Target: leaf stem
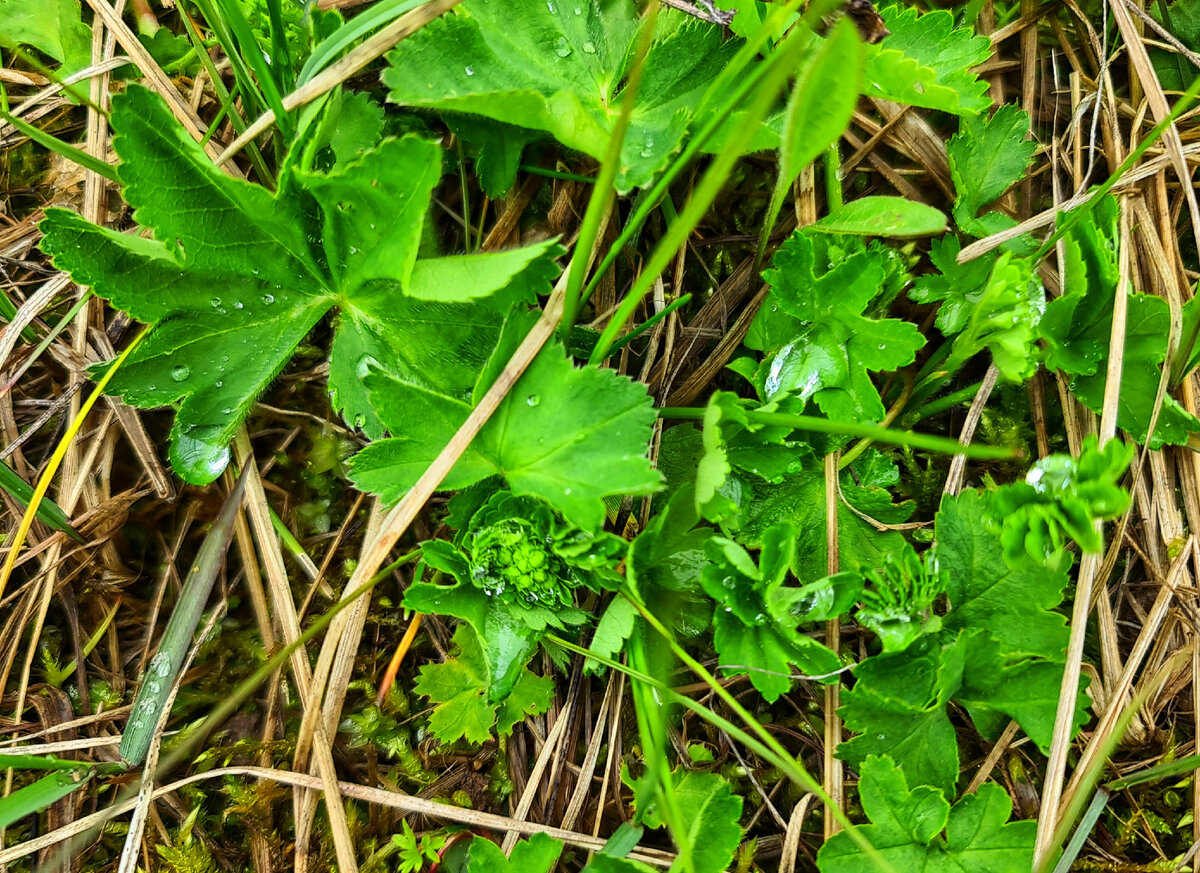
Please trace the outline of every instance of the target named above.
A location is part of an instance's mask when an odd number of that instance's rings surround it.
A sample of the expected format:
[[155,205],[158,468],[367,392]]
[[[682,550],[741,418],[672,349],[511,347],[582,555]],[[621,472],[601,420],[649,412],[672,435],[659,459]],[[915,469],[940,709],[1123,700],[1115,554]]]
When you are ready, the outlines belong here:
[[[879,425],[834,421],[814,416],[746,410],[746,415],[749,422],[790,427],[796,430],[872,439],[879,442],[953,455],[961,454],[976,460],[998,460],[1022,457],[1021,449],[972,444],[964,445],[950,438],[891,429]],[[702,421],[706,411],[700,408],[661,407],[657,411],[661,418]]]

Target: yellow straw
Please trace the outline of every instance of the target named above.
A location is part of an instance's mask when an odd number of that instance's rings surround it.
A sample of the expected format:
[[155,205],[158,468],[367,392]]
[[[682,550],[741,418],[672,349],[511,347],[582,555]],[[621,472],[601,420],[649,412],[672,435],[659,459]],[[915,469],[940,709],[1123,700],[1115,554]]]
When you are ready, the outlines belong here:
[[138,346],[149,330],[148,326],[137,336],[108,369],[71,423],[51,458],[34,491],[11,544],[0,574],[0,598],[2,598],[15,564],[18,553],[24,542],[34,520],[40,503],[45,496],[70,444],[77,434],[87,416],[108,383],[134,349]]

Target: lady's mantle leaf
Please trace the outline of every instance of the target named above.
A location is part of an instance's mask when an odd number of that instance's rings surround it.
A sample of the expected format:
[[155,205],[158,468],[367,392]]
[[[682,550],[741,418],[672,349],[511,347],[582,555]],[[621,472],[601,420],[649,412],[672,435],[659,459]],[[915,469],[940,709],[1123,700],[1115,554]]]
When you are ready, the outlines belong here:
[[[547,0],[514,3],[503,0],[468,0],[450,14],[442,16],[402,43],[389,55],[391,65],[383,77],[394,103],[470,113],[549,133],[565,145],[602,159],[620,109],[622,87],[639,21],[632,0]],[[722,41],[720,29],[670,12],[663,14],[664,23],[645,61],[645,70],[622,151],[618,186],[623,190],[644,186],[678,147],[706,89],[736,49],[738,41]]]
[[[862,805],[872,824],[855,826],[855,830],[875,847],[894,870],[930,873],[1026,873],[1031,869],[1036,823],[1031,822],[1008,823],[1012,807],[1008,794],[998,785],[983,784],[976,794],[965,797],[951,808],[942,793],[922,784],[910,790],[910,781],[889,757],[870,757],[862,764],[859,792]],[[821,873],[859,873],[873,867],[847,832],[833,835],[820,849],[817,860]]]
[[782,524],[766,530],[758,567],[744,549],[732,541],[717,537],[709,541],[706,551],[711,563],[701,571],[701,583],[705,591],[717,604],[714,614],[714,644],[723,665],[731,673],[749,673],[752,683],[770,703],[791,688],[791,664],[810,676],[824,676],[836,672],[841,666],[836,654],[798,630],[798,626],[805,618],[807,600],[804,589],[783,585],[794,559],[796,533],[790,525]]
[[[1039,326],[1039,336],[1046,341],[1046,364],[1074,376],[1070,388],[1079,400],[1098,414],[1103,404],[1114,301],[1119,279],[1117,259],[1117,204],[1108,196],[1062,238],[1064,256],[1063,294],[1049,303]],[[1146,441],[1170,331],[1169,307],[1166,301],[1152,294],[1129,294],[1117,425],[1140,442]],[[1156,450],[1164,444],[1187,444],[1190,433],[1200,431],[1200,421],[1167,393],[1149,447]]]
[[926,340],[914,325],[897,319],[868,317],[863,313],[880,291],[887,275],[883,255],[873,248],[854,253],[822,274],[816,275],[813,243],[803,232],[796,231],[776,254],[772,269],[762,274],[772,288],[748,336],[747,345],[770,353],[759,370],[763,400],[769,401],[793,393],[806,401],[811,397],[830,419],[860,422],[881,420],[886,412],[867,371],[893,370],[911,363]]
[[1037,148],[1037,144],[1029,138],[1029,116],[1013,104],[1003,106],[988,120],[981,116],[962,118],[960,131],[947,144],[949,163],[957,199],[952,214],[961,231],[977,237],[983,237],[1015,225],[1015,220],[995,211],[979,218],[979,211],[1002,195],[1009,187],[1022,178]]
[[504,852],[487,838],[476,836],[471,843],[467,873],[547,873],[554,868],[563,848],[563,843],[544,834],[533,834],[528,840],[521,840],[513,848],[511,858],[505,856]]
[[491,738],[494,726],[502,736],[510,733],[513,725],[527,716],[545,711],[553,698],[554,679],[537,676],[525,669],[521,669],[509,694],[499,703],[490,700],[488,692],[492,679],[486,660],[473,630],[464,624],[455,632],[454,640],[460,654],[442,663],[423,666],[414,688],[417,693],[429,697],[435,705],[428,724],[432,732],[444,743],[451,743],[461,738],[473,743],[483,743]]
[[[358,372],[370,358],[457,396],[466,396],[497,338],[503,313],[516,298],[530,301],[556,274],[554,242],[498,255],[473,256],[498,269],[488,273],[465,266],[470,257],[417,262],[417,248],[431,191],[441,172],[438,146],[413,137],[389,141],[333,173],[285,172],[278,195],[223,175],[174,119],[160,97],[134,86],[114,100],[113,121],[122,182],[138,221],[154,231],[154,241],[103,229],[66,210],[47,210],[42,247],[60,268],[154,328],[109,386],[133,405],[152,407],[180,404],[172,435],[171,460],[177,474],[193,483],[213,480],[228,462],[228,443],[256,400],[287,362],[294,348],[325,313],[337,305],[342,311],[331,359],[330,387],[347,419],[378,437],[383,429],[371,412]],[[451,272],[479,280],[468,296],[486,296],[511,283],[512,291],[501,300],[454,306],[437,278]]]
[[956,334],[952,354],[942,369],[955,373],[968,359],[987,348],[1002,377],[1009,381],[1020,382],[1030,378],[1038,366],[1039,356],[1036,344],[1038,322],[1045,307],[1044,291],[1029,261],[1004,253],[959,265],[956,260],[961,244],[951,235],[933,243],[930,255],[932,262],[944,272],[923,277],[908,294],[912,299],[923,303],[943,301],[935,324],[949,337]]
[[[604,520],[604,496],[620,494],[650,494],[660,486],[660,478],[645,456],[655,414],[644,386],[596,366],[574,367],[558,347],[547,347],[532,363],[444,481],[444,489],[459,489],[496,473],[504,476],[514,493],[540,496],[580,528],[595,530]],[[352,466],[355,484],[394,503],[412,486],[468,416],[471,406],[451,397],[375,370],[366,377],[371,401],[387,428],[399,436],[374,442],[355,457]]]
[[973,115],[988,108],[987,84],[971,72],[971,68],[984,62],[992,55],[987,37],[977,36],[968,28],[954,28],[954,16],[949,11],[936,11],[920,14],[915,9],[892,5],[879,9],[891,34],[876,46],[868,46],[864,92],[866,96],[885,98],[909,105],[940,110],[962,115]]

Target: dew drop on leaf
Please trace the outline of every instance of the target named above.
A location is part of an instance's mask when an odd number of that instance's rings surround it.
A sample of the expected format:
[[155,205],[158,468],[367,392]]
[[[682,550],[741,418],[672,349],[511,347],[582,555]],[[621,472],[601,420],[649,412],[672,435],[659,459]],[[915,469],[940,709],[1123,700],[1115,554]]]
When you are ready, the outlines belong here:
[[221,300],[217,297],[213,297],[210,302],[212,307],[216,308],[221,305]]
[[592,54],[596,54],[596,48],[594,44],[590,41],[585,41],[582,47],[585,53]]
[[219,388],[223,387],[223,383],[224,384],[222,380],[218,380],[214,383],[215,387]]
[[464,69],[466,76],[473,76],[474,72],[473,67],[468,66]]
[[275,302],[275,298],[273,294],[267,293],[262,296],[263,303],[269,305]]
[[526,399],[526,404],[531,407],[535,407],[539,405],[541,401],[540,395],[535,394],[529,394]]
[[171,378],[178,383],[186,380],[190,377],[190,369],[184,365],[178,365],[171,369]]
[[244,304],[242,302],[238,301],[234,303],[234,308],[239,310],[244,308]]
[[565,37],[559,37],[556,42],[555,53],[559,58],[565,58],[571,55],[573,50]]

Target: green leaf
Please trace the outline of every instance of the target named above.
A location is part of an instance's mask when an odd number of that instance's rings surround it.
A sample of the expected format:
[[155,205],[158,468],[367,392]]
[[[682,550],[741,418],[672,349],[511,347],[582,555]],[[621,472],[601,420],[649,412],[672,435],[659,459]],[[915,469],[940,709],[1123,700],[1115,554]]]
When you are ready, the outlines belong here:
[[701,583],[705,591],[717,604],[714,614],[714,644],[723,667],[729,674],[748,673],[752,683],[768,702],[773,702],[792,687],[792,665],[796,665],[802,673],[830,681],[841,665],[835,653],[799,631],[800,616],[796,606],[806,601],[801,589],[783,585],[794,560],[796,532],[789,524],[781,524],[770,528],[764,533],[760,558],[757,566],[747,552],[735,542],[715,536],[705,550],[711,563],[701,571]]
[[951,175],[956,194],[953,216],[960,229],[974,236],[981,237],[1015,224],[1015,220],[998,214],[987,218],[1001,220],[980,221],[977,217],[981,209],[996,200],[1013,184],[1022,179],[1038,145],[1029,138],[1029,117],[1014,104],[1001,107],[990,119],[979,116],[963,118],[958,133],[947,142],[947,150]]
[[[688,771],[678,781],[674,788],[677,802],[688,829],[682,834],[673,834],[677,842],[682,839],[690,849],[692,873],[723,873],[732,861],[741,838],[740,820],[743,804],[742,798],[736,795],[727,781],[717,774]],[[686,869],[678,858],[670,869],[671,873],[679,873]]]
[[57,801],[82,787],[92,775],[92,771],[83,764],[77,769],[85,771],[82,778],[77,778],[73,773],[62,771],[54,772],[30,784],[23,787],[0,799],[0,828],[5,828],[30,815],[43,811]]
[[945,589],[945,577],[938,570],[935,551],[927,551],[922,561],[907,543],[902,549],[884,556],[882,567],[866,569],[865,576],[872,584],[861,593],[862,606],[857,610],[855,617],[858,622],[873,631],[880,639],[884,652],[902,651],[924,634],[941,629],[941,617],[931,614],[932,603]]
[[[749,480],[754,495],[743,511],[740,526],[735,533],[737,540],[748,547],[758,547],[771,524],[789,522],[801,534],[797,548],[796,572],[802,579],[820,578],[827,573],[827,552],[824,473],[819,467],[788,477],[778,484]],[[898,531],[880,531],[866,521],[848,505],[840,501],[837,508],[839,529],[839,556],[841,568],[846,571],[879,565],[884,556],[899,548],[904,539]],[[890,511],[889,522],[897,523],[908,517],[914,505],[910,502],[892,504],[885,501],[887,493],[881,489],[864,489],[857,485],[849,473],[843,472],[841,479],[842,495],[860,512],[869,506],[877,514],[882,507]]]
[[[1063,236],[1064,263],[1063,294],[1049,303],[1039,326],[1039,335],[1046,343],[1046,365],[1072,375],[1071,390],[1081,402],[1099,414],[1103,404],[1114,301],[1119,279],[1117,256],[1117,206],[1113,197],[1106,197]],[[1129,294],[1122,375],[1117,424],[1140,442],[1145,443],[1166,353],[1170,324],[1169,304],[1153,294]],[[1186,445],[1190,434],[1200,430],[1200,422],[1167,393],[1148,447],[1155,450],[1165,444]]]
[[[1007,823],[1013,807],[1006,791],[996,784],[984,783],[976,794],[965,797],[951,808],[941,792],[916,783],[886,757],[870,757],[863,763],[859,785],[860,800],[872,824],[855,826],[854,830],[874,847],[895,870],[928,873],[1026,873],[1032,868],[1035,822]],[[818,853],[817,862],[821,873],[862,873],[873,866],[848,832],[840,832],[827,840]]]
[[829,233],[859,236],[901,238],[918,238],[943,232],[946,228],[946,217],[940,210],[922,203],[895,196],[868,196],[852,201],[811,225],[811,230]]
[[864,94],[869,97],[884,98],[905,104],[964,115],[972,115],[988,109],[987,84],[971,72],[971,68],[985,62],[991,55],[990,42],[985,36],[976,36],[969,27],[955,28],[953,13],[943,10],[920,13],[915,9],[890,4],[878,10],[891,34],[878,45],[867,47]]
[[[119,174],[139,222],[155,231],[155,240],[104,230],[65,210],[48,210],[42,246],[57,266],[154,329],[113,379],[110,389],[135,406],[154,407],[179,404],[171,444],[172,466],[187,481],[199,484],[214,480],[228,462],[228,443],[257,398],[281,370],[305,335],[334,305],[342,308],[330,361],[330,389],[347,419],[377,437],[383,430],[368,404],[360,373],[370,359],[457,396],[467,395],[499,332],[503,314],[514,301],[508,295],[469,306],[417,301],[408,294],[424,217],[441,166],[437,145],[412,137],[388,141],[351,164],[326,172],[285,172],[277,195],[221,174],[153,92],[135,86],[114,99],[115,146],[122,159]],[[532,288],[548,293],[554,248],[541,248],[528,264],[529,277],[514,279],[515,293],[533,303]],[[469,292],[477,297],[498,291],[513,275],[507,269]]]
[[947,579],[947,592],[952,609],[943,619],[948,631],[986,629],[998,639],[1006,652],[1060,661],[1064,656],[1067,639],[1066,619],[1052,610],[1061,603],[1068,579],[1065,571],[1020,554],[1007,560],[1000,538],[993,531],[988,503],[979,492],[965,490],[960,496],[944,498],[937,516],[936,533],[938,562]]
[[886,265],[877,249],[854,253],[818,276],[816,271],[813,244],[807,234],[797,231],[775,255],[772,268],[762,274],[772,288],[747,337],[748,346],[769,352],[759,369],[762,396],[767,402],[793,393],[805,402],[811,397],[830,419],[872,423],[884,418],[885,409],[867,371],[893,370],[911,363],[926,340],[914,326],[898,319],[869,317],[864,314],[885,283]]
[[62,63],[59,75],[66,76],[91,64],[91,30],[81,19],[81,5],[75,0],[52,0],[46,3],[39,0],[0,0],[0,46],[11,48],[25,44]]
[[[535,359],[441,485],[446,489],[458,489],[497,473],[504,476],[514,493],[540,496],[581,528],[594,531],[605,520],[604,496],[653,493],[661,482],[645,455],[655,414],[644,386],[595,365],[576,369],[557,346],[548,347]],[[397,436],[371,444],[354,458],[352,468],[355,484],[391,503],[399,499],[415,482],[470,413],[470,407],[461,401],[375,370],[366,379],[372,402],[384,424]]]
[[[586,3],[573,0],[514,4],[469,0],[402,42],[389,56],[390,66],[383,76],[391,101],[404,105],[464,112],[551,134],[565,145],[600,159],[605,155],[618,115],[624,82],[640,20],[631,0],[600,0]],[[618,186],[621,191],[645,186],[678,148],[707,88],[739,46],[736,40],[723,41],[720,29],[668,10],[647,56],[628,131],[622,148]]]
[[847,727],[860,735],[839,744],[836,755],[856,767],[872,755],[890,754],[914,784],[934,786],[952,794],[958,774],[959,758],[955,731],[946,710],[947,704],[962,684],[966,645],[958,643],[945,647],[933,637],[925,636],[903,651],[868,658],[854,669],[855,685],[843,694],[843,706],[839,711]]
[[494,199],[502,197],[511,189],[515,181],[523,151],[527,145],[541,137],[539,132],[493,120],[475,116],[447,113],[444,120],[449,128],[461,139],[476,146],[475,169],[483,192]]
[[991,351],[993,360],[1005,380],[1017,382],[1027,380],[1038,366],[1037,329],[1045,303],[1044,291],[1030,263],[1005,253],[982,257],[961,265],[956,262],[961,245],[957,238],[949,235],[933,242],[929,258],[941,272],[922,276],[908,293],[918,303],[942,302],[935,323],[942,334],[955,339],[951,357],[942,368],[953,373],[970,358],[986,348]]
[[539,832],[526,840],[520,840],[514,847],[510,858],[506,857],[496,844],[485,838],[476,836],[471,843],[467,873],[548,873],[555,865],[563,849],[563,843]]
[[[65,512],[49,497],[43,496],[36,511],[36,517],[51,528],[65,533],[78,542],[83,543],[87,541],[71,524]],[[28,506],[33,497],[34,488],[5,463],[0,462],[0,488],[24,507]]]
[[1036,561],[1042,561],[1065,546],[1068,538],[1076,540],[1083,551],[1097,553],[1103,550],[1103,535],[1092,525],[1095,519],[1113,519],[1123,514],[1130,504],[1130,495],[1119,485],[1135,453],[1135,446],[1110,439],[1100,451],[1096,435],[1089,435],[1084,441],[1079,460],[1066,455],[1052,455],[1035,462],[1023,481],[1004,486],[992,494],[995,517],[1000,520],[1006,556],[1012,561],[1025,551]]
[[513,725],[525,716],[545,711],[553,698],[554,683],[552,679],[535,676],[527,670],[521,669],[509,695],[499,703],[489,699],[492,676],[475,632],[468,625],[461,625],[455,633],[454,642],[458,650],[457,656],[442,663],[421,667],[414,689],[417,693],[429,697],[434,704],[429,723],[430,730],[444,743],[452,743],[462,738],[471,743],[481,743],[491,739],[494,725],[503,734],[510,733]]

